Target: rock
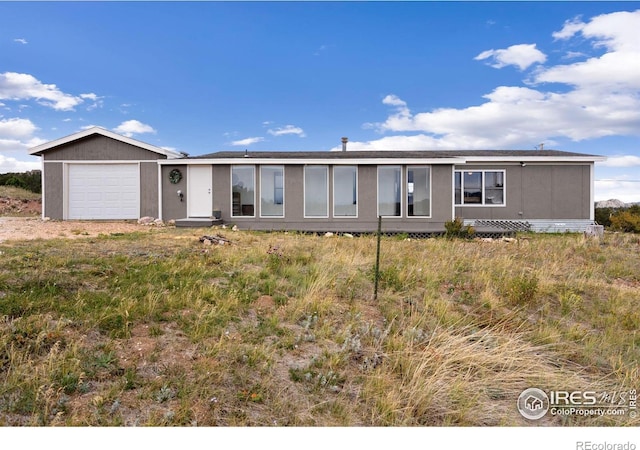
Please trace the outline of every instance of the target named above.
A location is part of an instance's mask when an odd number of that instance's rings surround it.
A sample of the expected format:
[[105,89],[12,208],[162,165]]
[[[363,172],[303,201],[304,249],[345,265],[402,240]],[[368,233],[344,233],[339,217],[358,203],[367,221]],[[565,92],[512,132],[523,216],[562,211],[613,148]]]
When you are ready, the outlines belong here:
[[138,224],[147,225],[149,225],[153,223],[154,222],[154,218],[152,217],[146,216],[138,219]]
[[232,231],[236,232],[234,231],[238,231],[238,229],[237,225],[233,225],[232,230]]
[[159,226],[163,226],[165,225],[162,219],[158,218],[153,221],[154,225]]
[[175,221],[176,220],[172,219],[168,221],[167,224],[169,226],[175,226]]
[[47,222],[51,220],[50,217],[45,217],[41,220],[44,222]]
[[503,237],[503,239],[502,239],[504,242],[511,243],[517,242],[517,239],[513,238]]
[[352,234],[348,233],[344,233],[343,236],[349,238],[353,238],[354,236]]
[[326,237],[332,237],[334,234],[331,232],[327,232],[323,235]]

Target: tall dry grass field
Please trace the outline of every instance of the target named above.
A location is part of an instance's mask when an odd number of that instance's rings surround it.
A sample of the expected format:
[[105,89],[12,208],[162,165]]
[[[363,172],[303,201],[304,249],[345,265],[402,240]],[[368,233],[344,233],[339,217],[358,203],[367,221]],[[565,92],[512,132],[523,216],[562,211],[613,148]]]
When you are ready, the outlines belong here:
[[[167,228],[141,233],[107,235],[87,239],[4,242],[0,247],[0,425],[407,426],[520,426],[524,425],[637,426],[640,421],[629,416],[577,417],[548,415],[535,423],[522,418],[515,407],[518,395],[529,386],[550,390],[617,392],[640,388],[637,363],[640,358],[640,238],[630,234],[607,234],[601,242],[576,235],[523,235],[514,242],[469,240],[383,238],[378,299],[373,299],[376,238],[177,229]],[[197,237],[214,232],[223,233],[232,245],[204,245]]]

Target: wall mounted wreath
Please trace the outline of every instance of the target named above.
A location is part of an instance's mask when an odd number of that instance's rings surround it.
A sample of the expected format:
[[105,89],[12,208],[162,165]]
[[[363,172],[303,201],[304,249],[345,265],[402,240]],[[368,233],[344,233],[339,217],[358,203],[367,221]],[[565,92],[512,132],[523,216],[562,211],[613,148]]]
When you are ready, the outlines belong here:
[[179,183],[182,178],[182,174],[180,170],[178,169],[173,169],[169,174],[169,179],[172,184],[176,184]]

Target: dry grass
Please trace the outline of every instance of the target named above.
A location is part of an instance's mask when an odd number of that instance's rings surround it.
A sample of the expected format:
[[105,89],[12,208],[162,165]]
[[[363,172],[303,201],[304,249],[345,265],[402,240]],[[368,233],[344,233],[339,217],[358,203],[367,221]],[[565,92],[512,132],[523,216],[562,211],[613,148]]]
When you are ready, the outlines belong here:
[[[0,425],[210,425],[309,426],[406,425],[516,426],[530,424],[518,414],[515,404],[519,393],[529,387],[564,390],[618,391],[638,388],[640,268],[640,240],[634,235],[608,234],[601,243],[575,235],[526,235],[512,243],[436,239],[420,240],[383,239],[379,301],[373,301],[375,239],[308,236],[292,233],[221,232],[233,241],[233,246],[205,246],[197,239],[204,231],[167,228],[154,232],[43,241],[14,241],[1,244],[0,276]],[[535,424],[592,426],[640,424],[630,417],[547,417]]]

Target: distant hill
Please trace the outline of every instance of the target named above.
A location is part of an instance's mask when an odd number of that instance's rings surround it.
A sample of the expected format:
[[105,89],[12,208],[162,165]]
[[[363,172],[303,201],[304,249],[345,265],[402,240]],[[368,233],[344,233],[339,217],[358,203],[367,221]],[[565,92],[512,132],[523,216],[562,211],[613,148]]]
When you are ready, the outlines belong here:
[[620,200],[616,199],[608,199],[610,200],[599,201],[595,203],[595,208],[626,208],[630,207],[634,205],[640,204],[640,202],[626,203]]

